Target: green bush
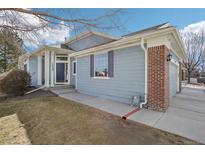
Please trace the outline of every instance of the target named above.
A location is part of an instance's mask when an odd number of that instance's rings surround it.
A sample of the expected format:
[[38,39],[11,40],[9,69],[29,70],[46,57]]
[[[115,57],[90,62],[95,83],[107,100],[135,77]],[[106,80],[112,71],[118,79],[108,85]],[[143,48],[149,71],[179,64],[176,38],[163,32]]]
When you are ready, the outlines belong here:
[[30,86],[31,81],[31,77],[30,77],[29,73],[28,73],[25,71],[17,69],[13,69],[15,70],[10,71],[4,78],[0,80],[0,91],[7,94],[14,95],[24,95],[27,87]]

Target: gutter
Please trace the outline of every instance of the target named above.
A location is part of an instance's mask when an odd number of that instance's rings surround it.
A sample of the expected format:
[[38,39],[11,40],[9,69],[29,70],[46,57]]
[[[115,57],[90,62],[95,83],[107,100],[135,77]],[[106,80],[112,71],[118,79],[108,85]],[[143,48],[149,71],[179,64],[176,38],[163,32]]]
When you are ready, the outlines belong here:
[[140,103],[140,108],[143,108],[143,105],[147,104],[147,50],[144,45],[144,38],[141,38],[141,48],[144,50],[145,54],[145,93],[144,91],[145,95],[144,95],[145,97],[144,100],[145,98],[144,102]]
[[155,37],[155,36],[160,34],[163,33],[163,35],[167,33],[171,33],[174,28],[172,27],[169,28],[160,30],[159,30],[155,32],[151,32],[146,34],[132,35],[134,36],[124,37],[122,38],[113,42],[96,47],[91,48],[87,49],[77,52],[72,53],[68,56],[73,57],[86,54],[90,54],[97,51],[105,50],[109,50],[113,49],[114,51],[114,47],[116,48],[120,48],[120,47],[122,48],[128,44],[137,44],[136,42],[140,41],[141,38],[144,38]]

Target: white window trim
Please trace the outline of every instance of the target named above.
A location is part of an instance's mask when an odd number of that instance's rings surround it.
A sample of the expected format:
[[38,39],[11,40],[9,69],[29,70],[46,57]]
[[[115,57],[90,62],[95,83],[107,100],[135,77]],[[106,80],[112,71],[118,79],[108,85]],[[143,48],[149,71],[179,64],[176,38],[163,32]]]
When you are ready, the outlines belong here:
[[106,76],[104,77],[93,77],[93,79],[110,79],[110,77]]
[[[55,58],[56,63],[62,63],[60,62],[64,63],[68,63],[69,59],[69,56],[67,55],[57,55],[56,53]],[[57,60],[58,57],[67,57],[67,60]]]
[[94,56],[94,72],[93,79],[110,79],[110,77],[108,76],[95,76],[95,57],[96,55],[105,54],[106,52],[107,56],[107,64],[108,62],[108,51],[103,51],[105,52],[95,53]]
[[[70,73],[69,68],[69,62],[70,64],[69,56],[67,55],[57,55],[56,53],[55,58],[55,63],[54,61],[55,67],[54,65],[55,71],[55,82],[56,86],[58,84],[64,84],[65,85],[70,84],[70,75],[69,71]],[[68,71],[67,69],[68,73],[68,76],[67,77],[68,81],[66,82],[57,82],[56,79],[56,72],[57,74],[56,69],[56,64],[58,63],[63,63],[68,65]],[[57,60],[57,57],[68,57],[67,61],[63,61]]]
[[76,60],[74,61],[72,61],[72,75],[74,75],[75,77],[76,73],[76,68],[75,70],[75,74],[74,71],[74,62],[76,67],[77,65],[76,64]]

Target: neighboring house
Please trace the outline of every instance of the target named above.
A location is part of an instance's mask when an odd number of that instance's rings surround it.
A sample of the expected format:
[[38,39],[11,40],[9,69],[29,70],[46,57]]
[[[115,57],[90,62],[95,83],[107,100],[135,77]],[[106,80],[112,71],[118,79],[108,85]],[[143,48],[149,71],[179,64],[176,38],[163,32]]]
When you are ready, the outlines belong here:
[[79,92],[111,99],[130,104],[132,102],[133,96],[141,96],[141,102],[148,102],[148,107],[155,110],[164,111],[167,109],[170,100],[178,92],[180,92],[181,70],[181,61],[186,58],[184,47],[179,34],[176,28],[168,23],[166,23],[119,37],[114,37],[106,34],[93,31],[85,32],[72,39],[67,40],[61,47],[57,47],[45,46],[32,53],[24,62],[20,62],[20,68],[25,69],[25,64],[32,77],[32,85],[37,86],[44,85],[48,87],[52,87],[59,84],[66,84],[73,85]]

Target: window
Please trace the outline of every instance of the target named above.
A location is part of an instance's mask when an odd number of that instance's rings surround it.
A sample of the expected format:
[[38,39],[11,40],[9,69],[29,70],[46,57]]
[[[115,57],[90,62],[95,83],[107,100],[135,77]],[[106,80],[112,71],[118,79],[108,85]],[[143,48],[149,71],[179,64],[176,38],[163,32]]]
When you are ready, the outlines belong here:
[[56,58],[57,61],[67,61],[68,59],[68,57],[58,56]]
[[76,61],[73,61],[72,64],[72,74],[75,75],[76,75]]
[[97,77],[108,77],[108,53],[101,53],[103,54],[98,54],[94,55],[94,76]]

